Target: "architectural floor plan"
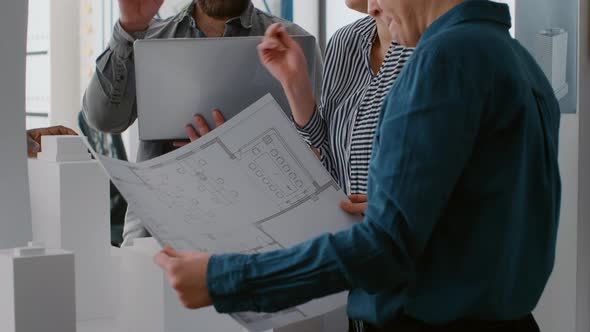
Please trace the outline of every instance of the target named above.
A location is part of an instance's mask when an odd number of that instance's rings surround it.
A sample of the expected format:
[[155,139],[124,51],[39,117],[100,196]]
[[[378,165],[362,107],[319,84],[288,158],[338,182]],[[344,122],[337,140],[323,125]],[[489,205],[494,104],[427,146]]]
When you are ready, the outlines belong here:
[[[96,155],[135,213],[154,237],[163,245],[169,245],[178,250],[195,250],[216,253],[256,253],[288,247],[327,232],[335,232],[349,227],[359,220],[340,211],[338,202],[347,198],[294,128],[291,122],[269,94],[201,139],[175,151],[147,162],[135,164],[111,159]],[[343,294],[320,300],[276,314],[260,314],[248,313],[233,315],[237,320],[251,330],[256,331],[282,326],[327,312],[346,303]]]

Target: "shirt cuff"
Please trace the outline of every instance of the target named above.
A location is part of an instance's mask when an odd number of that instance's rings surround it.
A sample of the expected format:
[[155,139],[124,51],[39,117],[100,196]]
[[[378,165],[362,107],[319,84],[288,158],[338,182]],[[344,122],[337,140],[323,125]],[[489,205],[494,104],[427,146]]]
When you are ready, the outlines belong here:
[[256,308],[253,297],[251,297],[245,284],[245,279],[244,272],[248,259],[248,255],[229,254],[224,255],[213,255],[208,262],[207,275],[207,286],[210,298],[212,301],[216,310],[220,313],[228,313],[244,311],[250,311],[252,308]]
[[128,58],[132,54],[133,50],[133,44],[136,40],[145,38],[147,31],[130,34],[123,29],[119,21],[118,20],[114,27],[112,36],[109,42],[109,48],[118,56],[122,58]]
[[299,127],[293,119],[293,121],[298,132],[307,142],[316,147],[320,146],[323,140],[324,128],[324,123],[319,111],[316,107],[312,116],[310,120],[303,127]]

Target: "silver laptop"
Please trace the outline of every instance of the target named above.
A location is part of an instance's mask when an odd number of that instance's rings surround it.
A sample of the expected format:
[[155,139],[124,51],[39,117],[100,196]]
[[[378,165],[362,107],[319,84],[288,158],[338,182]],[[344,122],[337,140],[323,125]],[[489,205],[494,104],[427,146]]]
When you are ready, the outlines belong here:
[[[211,114],[212,109],[219,108],[227,120],[235,115],[268,93],[272,94],[284,111],[291,114],[287,99],[279,82],[264,67],[259,60],[257,47],[263,37],[233,37],[229,38],[173,39],[159,40],[139,40],[134,43],[134,48],[139,136],[140,140],[168,140],[183,139],[187,137],[184,128],[196,113],[202,114],[210,125],[214,124]],[[295,40],[301,45],[308,63],[308,71],[312,84],[315,84],[316,42],[314,36],[295,36]]]

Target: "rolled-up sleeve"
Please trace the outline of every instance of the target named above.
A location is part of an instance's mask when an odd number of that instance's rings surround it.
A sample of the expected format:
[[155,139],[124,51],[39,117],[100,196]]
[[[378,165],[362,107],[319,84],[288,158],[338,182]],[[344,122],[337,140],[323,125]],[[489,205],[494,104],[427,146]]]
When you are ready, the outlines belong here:
[[107,48],[97,59],[95,72],[92,77],[83,98],[83,111],[90,125],[101,131],[115,133],[124,132],[137,118],[134,64],[133,57],[133,41],[143,38],[144,33],[131,35],[124,31],[119,22],[117,22]]
[[307,124],[302,127],[296,126],[299,133],[309,144],[315,147],[320,147],[327,139],[327,125],[325,121],[322,117],[320,111],[316,108]]
[[[305,126],[301,127],[295,125],[296,129],[305,141],[311,146],[317,148],[320,154],[320,160],[332,177],[338,181],[341,180],[336,170],[336,166],[331,149],[329,138],[329,131],[327,123],[323,117],[322,112],[316,107],[311,118]],[[344,185],[342,182],[340,185]]]
[[[413,60],[407,69],[406,77],[398,83],[386,102],[376,138],[374,153],[370,168],[368,198],[369,202],[364,221],[350,229],[334,234],[327,234],[289,249],[254,255],[227,255],[213,256],[209,264],[207,282],[216,309],[221,312],[254,311],[274,312],[343,290],[361,289],[371,293],[406,286],[415,278],[417,259],[423,252],[473,149],[479,126],[481,105],[475,105],[478,99],[466,85],[459,66],[454,66],[452,60],[442,58],[438,64],[427,58]],[[395,107],[388,102],[395,99]]]

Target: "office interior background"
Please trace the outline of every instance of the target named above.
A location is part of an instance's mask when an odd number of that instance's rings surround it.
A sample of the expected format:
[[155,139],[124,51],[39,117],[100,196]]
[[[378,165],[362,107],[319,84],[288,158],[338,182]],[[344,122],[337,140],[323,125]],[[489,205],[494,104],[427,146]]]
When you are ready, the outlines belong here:
[[[590,0],[507,0],[513,14],[513,34],[535,55],[539,30],[561,28],[568,32],[566,71],[567,92],[560,100],[563,114],[560,142],[560,162],[563,185],[563,199],[555,269],[543,298],[536,311],[543,331],[590,331],[590,228],[590,204],[585,203],[590,199],[590,152],[588,148],[590,144],[590,93]],[[30,128],[61,124],[74,128],[78,127],[77,118],[84,90],[93,72],[95,59],[106,47],[112,28],[118,17],[117,0],[30,0],[29,13],[26,85],[26,125]],[[322,48],[335,30],[363,16],[346,8],[343,0],[255,0],[257,8],[291,19],[315,35]],[[167,0],[159,15],[163,18],[174,15],[191,0]],[[128,157],[133,160],[136,152],[137,138],[136,128],[132,128],[123,135]]]
[[[26,93],[26,122],[27,128],[41,127],[58,124],[64,124],[74,128],[78,127],[76,114],[80,109],[80,101],[89,80],[94,70],[94,61],[107,46],[113,26],[119,17],[117,0],[62,0],[58,1],[46,0],[29,0]],[[311,0],[253,0],[254,5],[260,9],[296,22],[316,37],[323,50],[331,36],[340,28],[364,16],[347,8],[344,0],[323,1]],[[159,14],[159,18],[167,18],[182,10],[191,0],[166,0]],[[133,160],[136,150],[136,126],[122,136],[129,156]],[[501,0],[515,9],[515,0]],[[79,96],[72,94],[73,89],[80,90]]]

